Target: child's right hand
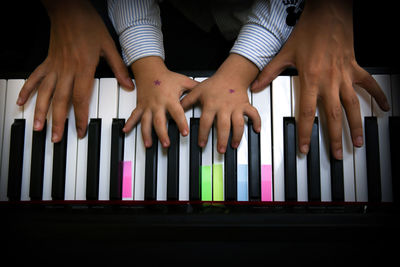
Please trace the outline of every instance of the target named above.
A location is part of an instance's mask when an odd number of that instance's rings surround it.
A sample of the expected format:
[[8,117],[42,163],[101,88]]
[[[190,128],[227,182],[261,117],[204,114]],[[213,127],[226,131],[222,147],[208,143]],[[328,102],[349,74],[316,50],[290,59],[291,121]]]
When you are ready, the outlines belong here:
[[152,147],[152,139],[151,134],[153,125],[160,141],[163,147],[168,147],[170,143],[168,135],[166,113],[169,113],[176,123],[181,134],[185,136],[189,133],[189,129],[184,112],[180,102],[180,98],[185,91],[193,88],[199,83],[183,75],[168,70],[160,57],[150,56],[138,60],[133,63],[131,67],[135,77],[137,92],[137,105],[125,125],[123,131],[128,132],[140,121],[143,140],[146,147]]

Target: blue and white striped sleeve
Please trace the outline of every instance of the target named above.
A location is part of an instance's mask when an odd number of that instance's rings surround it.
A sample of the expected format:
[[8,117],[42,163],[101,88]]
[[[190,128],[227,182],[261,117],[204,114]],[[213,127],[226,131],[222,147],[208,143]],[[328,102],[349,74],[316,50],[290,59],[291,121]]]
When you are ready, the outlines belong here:
[[119,37],[122,52],[122,56],[125,63],[128,66],[137,60],[144,57],[151,56],[160,56],[164,61],[165,57],[163,43],[163,37],[161,29],[161,24],[160,11],[157,0],[108,0],[108,13],[111,21]]
[[[288,38],[293,28],[294,27],[286,25],[287,5],[289,1],[275,0],[256,0],[245,23],[241,29],[239,34],[230,52],[241,55],[248,59],[258,67],[260,71],[266,66],[279,51]],[[302,2],[301,0],[291,2],[296,2],[294,8],[298,9]]]

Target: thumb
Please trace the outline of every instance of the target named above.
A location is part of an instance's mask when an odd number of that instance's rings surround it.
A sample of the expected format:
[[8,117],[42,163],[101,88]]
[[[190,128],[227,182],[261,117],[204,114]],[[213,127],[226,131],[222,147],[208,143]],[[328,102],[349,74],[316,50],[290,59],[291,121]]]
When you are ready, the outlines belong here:
[[129,74],[128,70],[123,61],[113,41],[111,39],[103,48],[103,55],[104,57],[107,61],[119,84],[125,89],[130,91],[134,89],[136,87],[135,86]]
[[258,76],[251,86],[251,92],[257,92],[262,90],[268,86],[280,73],[288,67],[295,66],[291,57],[291,53],[283,49],[264,67],[264,68]]
[[200,90],[193,90],[187,94],[182,98],[181,103],[183,109],[186,110],[192,106],[197,102],[200,95]]

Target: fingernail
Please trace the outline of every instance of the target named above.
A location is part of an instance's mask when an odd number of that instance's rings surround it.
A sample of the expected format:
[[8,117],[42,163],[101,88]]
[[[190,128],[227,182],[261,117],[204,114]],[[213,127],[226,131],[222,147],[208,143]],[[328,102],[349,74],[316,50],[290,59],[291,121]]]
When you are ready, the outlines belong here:
[[219,149],[219,153],[221,154],[225,153],[225,148],[222,146],[220,146]]
[[390,106],[388,102],[385,102],[384,105],[384,109],[385,111],[389,111],[390,110]]
[[82,128],[78,127],[77,130],[78,137],[80,138],[84,137],[85,132],[84,131]]
[[356,137],[355,143],[356,141],[356,146],[362,146],[363,144],[363,137],[361,136],[357,136],[359,137]]
[[183,137],[184,136],[188,135],[188,130],[186,129],[184,129],[182,135],[183,133]]
[[205,145],[205,141],[200,141],[199,144],[200,147],[204,147]]
[[34,120],[34,124],[33,129],[37,131],[40,129],[41,124],[39,120]]
[[309,152],[309,145],[305,144],[306,145],[302,145],[301,148],[301,153],[306,154]]
[[150,147],[150,141],[146,140],[144,141],[145,147]]
[[164,148],[168,147],[168,142],[166,141],[165,140],[162,144]]
[[239,145],[239,143],[235,142],[232,144],[232,148],[236,149]]
[[341,149],[337,149],[335,152],[335,157],[340,160],[342,159],[342,149],[340,148]]
[[58,141],[58,134],[54,132],[52,134],[52,141],[53,143]]
[[22,105],[22,101],[23,102],[21,97],[18,97],[16,104],[18,105]]

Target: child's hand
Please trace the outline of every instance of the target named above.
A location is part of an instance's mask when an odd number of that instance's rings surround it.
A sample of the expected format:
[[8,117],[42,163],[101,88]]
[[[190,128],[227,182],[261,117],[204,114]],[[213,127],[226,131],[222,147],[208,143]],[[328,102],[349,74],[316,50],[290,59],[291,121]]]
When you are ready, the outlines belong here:
[[243,57],[236,54],[231,54],[212,77],[204,81],[197,86],[187,95],[182,99],[181,103],[184,109],[186,109],[198,101],[202,104],[202,114],[200,119],[199,140],[199,146],[204,147],[207,142],[209,132],[216,115],[217,135],[217,147],[219,153],[225,153],[231,127],[231,121],[233,130],[232,139],[232,147],[237,148],[240,143],[244,127],[244,114],[254,121],[254,131],[259,132],[261,128],[261,121],[258,112],[249,102],[247,91],[250,84],[256,76],[258,72],[257,67],[252,63]]
[[170,143],[166,126],[167,122],[166,115],[167,111],[175,121],[181,134],[185,136],[189,133],[188,125],[186,119],[183,108],[180,103],[180,98],[184,91],[194,88],[198,83],[192,79],[180,74],[168,70],[161,58],[152,56],[140,59],[132,64],[132,68],[136,82],[137,92],[137,104],[126,124],[123,131],[128,133],[141,119],[143,141],[146,147],[151,147],[152,143],[151,133],[153,124],[158,137],[163,147],[168,147]]

